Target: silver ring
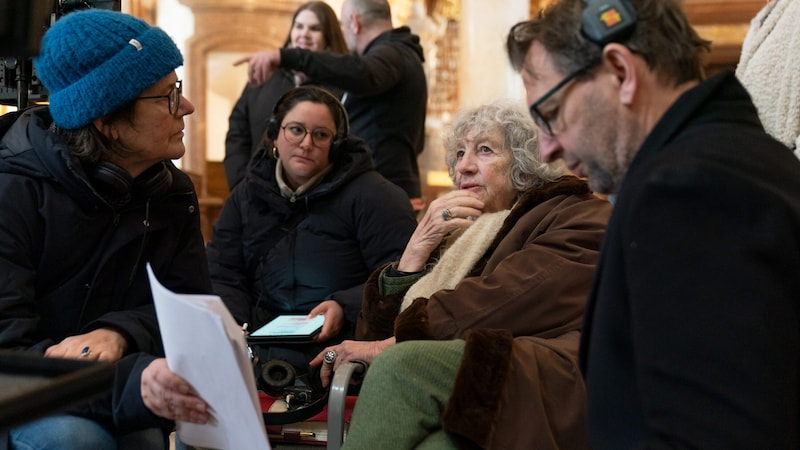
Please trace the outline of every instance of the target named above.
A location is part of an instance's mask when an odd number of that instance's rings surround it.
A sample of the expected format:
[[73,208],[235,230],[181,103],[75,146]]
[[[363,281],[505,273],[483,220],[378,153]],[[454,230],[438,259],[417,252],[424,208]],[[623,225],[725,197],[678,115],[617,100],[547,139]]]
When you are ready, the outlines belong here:
[[336,351],[331,349],[331,350],[326,351],[323,359],[324,363],[331,365],[334,364],[338,356],[337,352]]
[[81,357],[87,357],[91,355],[91,350],[89,346],[85,346],[82,350],[80,354]]
[[449,209],[444,209],[441,214],[443,219],[443,220],[448,221],[452,219],[454,217]]

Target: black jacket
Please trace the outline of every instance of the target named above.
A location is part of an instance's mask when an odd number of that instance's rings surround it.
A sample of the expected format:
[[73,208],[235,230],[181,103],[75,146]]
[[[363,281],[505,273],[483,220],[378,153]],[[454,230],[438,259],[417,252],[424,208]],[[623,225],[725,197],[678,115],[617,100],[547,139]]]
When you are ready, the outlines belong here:
[[[91,179],[60,137],[49,130],[52,120],[46,107],[28,109],[8,128],[0,129],[0,272],[0,348],[25,349],[40,352],[67,337],[102,327],[113,327],[127,337],[130,355],[138,351],[161,356],[163,351],[145,267],[149,261],[160,281],[170,289],[182,293],[211,293],[201,228],[198,203],[191,180],[169,162],[164,163],[173,176],[168,190],[150,196],[134,189],[131,202],[115,209],[98,193],[96,182]],[[125,428],[131,424],[113,423],[108,402],[96,402],[86,415],[110,427]]]
[[385,177],[405,190],[412,199],[421,195],[420,179],[417,156],[424,148],[426,110],[427,106],[427,84],[422,64],[424,59],[418,36],[411,34],[409,27],[400,27],[381,34],[368,44],[361,56],[313,52],[302,49],[281,49],[281,67],[302,71],[314,80],[341,88],[347,92],[345,103],[350,119],[351,133],[367,141],[371,150],[376,169]]
[[[279,314],[306,314],[323,300],[334,299],[343,306],[348,322],[354,324],[360,310],[363,285],[370,273],[381,264],[398,258],[415,228],[416,221],[406,195],[372,169],[368,147],[362,140],[352,137],[346,141],[346,155],[316,187],[292,201],[281,196],[275,177],[276,161],[263,152],[257,156],[244,181],[235,188],[224,205],[208,246],[209,266],[215,292],[221,297],[237,321],[246,322],[254,329]],[[294,217],[297,225],[285,225]]]
[[693,448],[714,449],[797,448],[800,444],[800,307],[800,163],[790,150],[765,134],[748,94],[729,71],[709,79],[682,95],[658,122],[631,163],[616,200],[586,314],[581,349],[581,363],[588,389],[588,425],[594,449],[656,448]]
[[[263,84],[258,86],[246,85],[235,105],[229,117],[229,128],[226,136],[225,153],[223,164],[228,185],[231,190],[244,178],[246,168],[255,153],[262,147],[271,148],[271,142],[264,143],[266,126],[278,101],[286,92],[295,87],[295,82],[291,73],[287,70],[279,70]],[[338,89],[327,86],[323,86],[339,98],[342,94]],[[309,81],[305,84],[314,84]]]

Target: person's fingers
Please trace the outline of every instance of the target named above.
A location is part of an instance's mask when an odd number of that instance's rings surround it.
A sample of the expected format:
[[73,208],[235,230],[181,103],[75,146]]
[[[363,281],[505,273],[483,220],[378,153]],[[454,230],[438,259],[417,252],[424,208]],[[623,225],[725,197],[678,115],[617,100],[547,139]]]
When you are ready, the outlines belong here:
[[328,364],[323,363],[319,371],[321,383],[323,388],[327,388],[330,383],[330,379],[333,372],[332,370],[332,366]]
[[234,61],[233,66],[238,66],[242,64],[250,61],[251,57],[252,56],[246,56]]
[[187,383],[183,379],[169,371],[164,360],[155,360],[142,374],[142,397],[145,404],[154,414],[173,420],[178,420],[196,423],[206,423],[211,418],[207,405],[202,399],[191,393]]
[[195,423],[206,423],[211,417],[206,404],[201,400],[193,396],[176,396],[174,394],[170,400],[170,410],[173,414],[175,420],[185,421]]

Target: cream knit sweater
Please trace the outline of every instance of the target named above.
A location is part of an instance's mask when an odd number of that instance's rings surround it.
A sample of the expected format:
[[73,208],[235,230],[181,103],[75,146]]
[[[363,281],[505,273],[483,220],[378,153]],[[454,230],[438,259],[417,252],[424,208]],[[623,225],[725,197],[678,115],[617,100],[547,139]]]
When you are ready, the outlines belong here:
[[759,12],[751,22],[750,28],[745,38],[736,74],[752,96],[762,122],[768,133],[791,148],[795,148],[795,154],[800,158],[800,0],[771,0]]

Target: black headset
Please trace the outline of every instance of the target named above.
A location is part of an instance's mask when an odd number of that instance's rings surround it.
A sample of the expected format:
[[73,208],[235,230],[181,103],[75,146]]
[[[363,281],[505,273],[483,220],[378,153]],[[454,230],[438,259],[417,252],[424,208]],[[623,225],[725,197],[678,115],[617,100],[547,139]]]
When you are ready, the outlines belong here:
[[634,28],[637,16],[634,8],[629,0],[584,0],[586,4],[582,17],[582,33],[589,40],[602,47],[611,42],[618,42],[631,34]]
[[[266,132],[267,137],[274,142],[278,137],[282,120],[285,116],[286,112],[281,113],[284,103],[291,101],[301,102],[302,101],[311,101],[317,103],[323,102],[321,97],[325,97],[332,102],[337,105],[340,115],[338,122],[339,124],[335,137],[331,144],[329,152],[329,160],[332,162],[338,161],[343,157],[345,152],[344,147],[350,132],[349,118],[346,110],[338,98],[328,91],[317,86],[305,85],[291,89],[280,97],[273,109],[272,116],[267,123]],[[281,117],[277,118],[280,113]]]
[[286,424],[304,421],[322,411],[327,403],[328,397],[328,390],[322,387],[319,371],[321,366],[311,366],[307,364],[304,369],[305,373],[298,375],[297,370],[291,363],[278,359],[273,359],[261,365],[257,372],[257,386],[270,396],[282,399],[286,404],[287,410],[283,412],[268,412],[262,414],[265,424],[270,425]]
[[94,187],[109,204],[116,209],[128,204],[133,196],[149,197],[154,196],[160,196],[166,193],[172,185],[172,174],[164,161],[160,162],[149,168],[135,179],[123,168],[113,163],[106,161],[99,161],[89,175]]

